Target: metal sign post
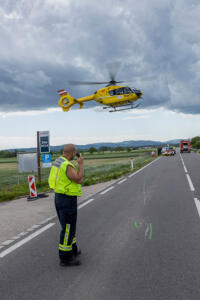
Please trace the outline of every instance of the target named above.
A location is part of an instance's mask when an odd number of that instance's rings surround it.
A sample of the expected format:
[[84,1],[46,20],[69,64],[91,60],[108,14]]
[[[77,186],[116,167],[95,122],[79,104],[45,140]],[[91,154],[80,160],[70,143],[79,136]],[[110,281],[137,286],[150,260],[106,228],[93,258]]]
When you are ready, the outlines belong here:
[[40,135],[39,131],[37,131],[37,158],[38,172],[38,181],[41,182],[41,176],[40,161],[40,139],[39,135]]
[[[38,181],[41,182],[41,173],[40,158],[40,154],[44,154],[44,153],[48,154],[50,151],[50,146],[49,131],[37,131],[37,154],[38,172]],[[50,159],[50,156],[48,156],[48,159]],[[50,164],[50,161],[47,162]]]

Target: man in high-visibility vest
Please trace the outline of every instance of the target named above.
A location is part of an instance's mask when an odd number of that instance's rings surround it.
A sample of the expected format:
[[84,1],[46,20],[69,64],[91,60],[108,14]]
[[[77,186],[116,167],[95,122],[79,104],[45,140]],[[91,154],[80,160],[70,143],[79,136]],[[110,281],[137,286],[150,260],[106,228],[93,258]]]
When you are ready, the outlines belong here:
[[56,160],[53,165],[50,172],[49,179],[49,184],[50,188],[54,190],[55,194],[55,205],[57,213],[61,226],[59,250],[60,265],[65,266],[74,266],[82,264],[76,257],[82,253],[78,248],[76,242],[76,238],[75,234],[76,232],[77,210],[77,196],[81,196],[82,193],[81,188],[81,184],[83,177],[83,159],[80,155],[77,160],[79,166],[77,171],[75,167],[71,162],[76,155],[76,147],[72,144],[68,144],[64,146],[63,155]]

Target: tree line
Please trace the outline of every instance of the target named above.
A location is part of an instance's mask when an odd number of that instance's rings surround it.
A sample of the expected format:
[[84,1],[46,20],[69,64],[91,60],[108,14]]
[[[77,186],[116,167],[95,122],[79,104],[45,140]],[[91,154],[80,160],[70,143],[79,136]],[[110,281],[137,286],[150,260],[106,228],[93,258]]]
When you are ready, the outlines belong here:
[[200,136],[195,136],[197,137],[193,137],[191,141],[191,144],[192,148],[196,149],[200,149]]
[[16,150],[12,151],[5,150],[1,150],[0,153],[0,158],[7,158],[16,157],[17,155],[17,151]]

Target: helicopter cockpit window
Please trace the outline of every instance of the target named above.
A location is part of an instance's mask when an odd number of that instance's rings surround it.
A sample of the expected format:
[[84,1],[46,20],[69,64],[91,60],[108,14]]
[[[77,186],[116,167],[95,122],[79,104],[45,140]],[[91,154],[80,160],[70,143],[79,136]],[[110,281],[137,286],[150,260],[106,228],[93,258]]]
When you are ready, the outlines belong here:
[[120,95],[124,93],[123,90],[123,88],[118,88],[120,89],[116,89],[115,92],[116,95]]
[[128,87],[125,87],[121,88],[109,91],[109,93],[111,96],[118,95],[127,94],[132,93],[132,90]]
[[116,90],[112,90],[108,92],[110,93],[109,94],[112,96],[116,95]]
[[131,89],[129,87],[125,87],[123,88],[124,90],[124,94],[127,94],[132,93]]

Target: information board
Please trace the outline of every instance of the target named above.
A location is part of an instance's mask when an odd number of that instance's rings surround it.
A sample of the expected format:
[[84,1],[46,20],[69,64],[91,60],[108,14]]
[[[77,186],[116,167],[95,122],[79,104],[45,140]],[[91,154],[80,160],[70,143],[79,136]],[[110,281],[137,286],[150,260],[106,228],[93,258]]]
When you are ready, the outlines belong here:
[[40,151],[41,154],[45,153],[49,153],[50,151],[50,144],[49,131],[40,131],[39,134]]
[[19,173],[34,172],[38,171],[37,170],[37,153],[28,153],[24,154],[19,154],[17,155],[18,161],[18,169]]

